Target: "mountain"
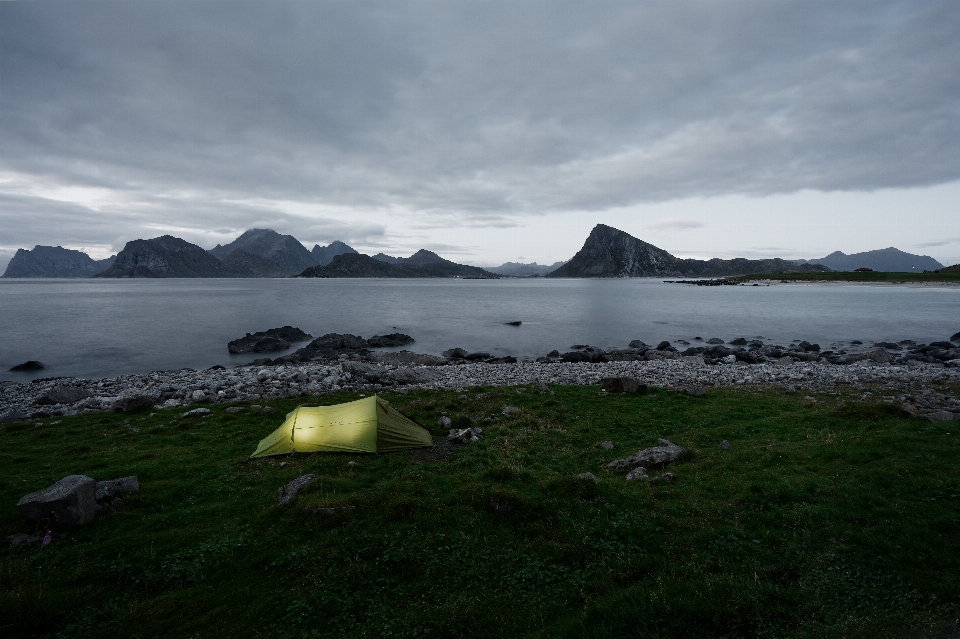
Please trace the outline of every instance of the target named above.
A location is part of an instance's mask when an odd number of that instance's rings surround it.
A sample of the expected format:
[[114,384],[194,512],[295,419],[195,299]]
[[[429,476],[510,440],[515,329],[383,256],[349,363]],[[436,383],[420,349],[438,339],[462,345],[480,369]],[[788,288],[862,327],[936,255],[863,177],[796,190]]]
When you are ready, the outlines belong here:
[[420,250],[409,258],[394,258],[393,262],[386,261],[376,256],[372,257],[362,254],[342,254],[335,257],[329,265],[310,268],[301,273],[299,277],[352,277],[433,278],[450,277],[473,278],[497,278],[497,275],[476,267],[458,264],[447,260],[430,251]]
[[300,273],[297,277],[321,278],[407,278],[430,277],[418,269],[403,268],[384,262],[364,254],[354,253],[346,253],[335,256],[328,265],[320,265],[309,268]]
[[2,276],[6,278],[87,278],[110,267],[116,256],[101,260],[93,260],[84,252],[57,247],[37,245],[32,250],[18,249]]
[[314,256],[295,238],[289,235],[282,235],[270,229],[250,229],[245,232],[234,241],[226,245],[218,245],[208,252],[220,260],[225,260],[233,250],[240,249],[263,258],[275,265],[286,275],[294,275],[301,272],[305,269],[316,264]]
[[761,260],[734,259],[730,260],[713,259],[709,260],[680,259],[664,250],[636,238],[624,232],[599,223],[592,231],[581,249],[570,261],[548,274],[547,277],[658,277],[662,276],[681,277],[721,277],[760,273],[825,271],[830,269],[821,265],[803,265],[779,259]]
[[146,240],[135,240],[127,243],[111,267],[95,276],[106,278],[190,278],[213,277],[237,277],[221,261],[200,247],[170,235]]
[[520,263],[508,262],[496,267],[489,267],[485,270],[501,275],[517,277],[544,276],[566,263],[565,261],[560,261],[550,265],[542,265],[535,263]]
[[373,259],[388,263],[395,264],[401,262],[402,258],[399,258],[387,255],[381,252],[373,256]]
[[311,251],[315,264],[323,266],[329,264],[337,255],[346,254],[355,254],[359,253],[355,249],[340,241],[335,241],[325,247],[315,245]]
[[288,277],[287,273],[275,264],[267,259],[241,249],[234,249],[222,261],[223,266],[238,277],[259,278],[281,278]]
[[808,260],[797,260],[801,263],[808,263],[821,264],[835,271],[853,271],[859,268],[869,268],[875,271],[892,272],[922,272],[926,270],[938,270],[944,266],[931,257],[910,254],[890,246],[889,248],[858,253],[850,255],[837,251],[823,258]]

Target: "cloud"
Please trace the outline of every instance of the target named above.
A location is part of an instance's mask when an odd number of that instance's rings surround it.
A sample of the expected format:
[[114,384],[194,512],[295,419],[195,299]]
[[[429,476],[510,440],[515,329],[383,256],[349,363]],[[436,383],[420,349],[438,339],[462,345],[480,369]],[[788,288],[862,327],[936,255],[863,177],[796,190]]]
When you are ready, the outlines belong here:
[[960,237],[954,237],[939,240],[920,243],[914,245],[915,247],[920,248],[927,248],[943,246],[952,244],[956,243],[960,243]]
[[706,225],[699,220],[687,219],[663,219],[652,222],[645,225],[646,228],[656,230],[685,230],[702,228]]

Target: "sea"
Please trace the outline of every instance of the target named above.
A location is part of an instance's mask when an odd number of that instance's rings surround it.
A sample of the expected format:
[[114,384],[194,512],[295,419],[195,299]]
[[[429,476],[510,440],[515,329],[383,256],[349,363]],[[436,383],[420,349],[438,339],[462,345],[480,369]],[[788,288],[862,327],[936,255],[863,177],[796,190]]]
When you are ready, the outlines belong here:
[[[668,283],[656,278],[610,279],[512,279],[490,280],[434,279],[138,279],[114,280],[0,279],[0,380],[27,380],[38,377],[76,377],[89,379],[155,371],[245,364],[262,355],[229,355],[226,343],[250,333],[291,324],[313,335],[348,333],[363,336],[401,332],[417,340],[405,349],[434,355],[453,347],[530,359],[577,345],[625,347],[636,338],[654,346],[662,340],[759,338],[768,343],[788,344],[792,340],[809,340],[825,348],[858,339],[864,342],[912,340],[926,342],[944,340],[960,330],[960,288],[949,286],[810,284],[705,287]],[[39,360],[47,367],[38,373],[14,373],[7,369],[27,360]]]

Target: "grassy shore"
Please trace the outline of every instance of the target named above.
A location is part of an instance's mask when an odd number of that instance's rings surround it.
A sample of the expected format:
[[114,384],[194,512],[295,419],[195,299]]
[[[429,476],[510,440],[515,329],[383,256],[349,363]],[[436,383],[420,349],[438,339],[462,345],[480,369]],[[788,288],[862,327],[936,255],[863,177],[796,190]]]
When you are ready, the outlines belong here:
[[759,280],[767,280],[789,282],[846,282],[869,283],[922,283],[926,282],[939,283],[960,283],[960,268],[954,267],[949,267],[936,272],[919,273],[911,272],[900,273],[875,271],[865,272],[833,272],[811,273],[757,274],[733,278],[745,282],[751,282]]
[[[34,531],[13,508],[19,497],[74,472],[104,479],[136,474],[143,485],[122,510],[102,516],[84,528],[61,529],[50,547],[24,546],[0,554],[0,637],[698,637],[942,637],[960,609],[960,422],[926,423],[884,403],[864,403],[841,391],[810,402],[782,391],[754,389],[711,390],[702,399],[656,389],[636,396],[602,395],[596,387],[554,387],[552,395],[521,387],[482,392],[419,391],[385,396],[401,410],[432,429],[444,412],[458,425],[479,425],[485,437],[437,463],[421,463],[409,452],[384,455],[318,454],[251,460],[256,443],[282,422],[282,412],[317,398],[270,402],[281,414],[225,413],[223,405],[201,420],[180,420],[178,411],[157,411],[154,415],[92,414],[0,426],[0,526],[5,534]],[[605,463],[654,444],[661,436],[689,449],[691,457],[668,468],[677,476],[673,483],[630,482],[606,472]],[[276,488],[308,471],[321,477],[289,507],[277,507]],[[304,514],[303,507],[354,505],[356,510],[330,516]],[[322,397],[322,404],[357,398],[347,394]],[[575,478],[586,470],[601,478],[599,483]],[[596,446],[602,439],[615,442],[612,452]],[[718,450],[721,440],[730,440],[732,452]],[[507,404],[521,410],[503,417]]]

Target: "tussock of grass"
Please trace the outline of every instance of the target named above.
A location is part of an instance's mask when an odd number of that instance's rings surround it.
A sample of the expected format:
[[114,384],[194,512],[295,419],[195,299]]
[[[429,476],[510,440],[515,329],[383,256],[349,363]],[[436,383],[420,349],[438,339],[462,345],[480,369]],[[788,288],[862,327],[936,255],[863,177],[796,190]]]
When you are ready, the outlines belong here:
[[[459,427],[481,426],[485,437],[437,463],[418,463],[410,453],[382,455],[302,455],[252,460],[247,457],[297,401],[270,402],[280,414],[226,413],[218,406],[211,417],[189,422],[163,410],[153,416],[91,415],[0,427],[5,446],[0,458],[0,523],[5,534],[34,531],[13,509],[18,497],[75,472],[101,479],[137,474],[144,488],[126,499],[129,506],[80,529],[56,529],[59,539],[46,549],[26,545],[0,554],[0,636],[114,637],[218,636],[307,637],[935,637],[956,620],[960,595],[960,452],[954,423],[926,424],[886,404],[862,404],[841,395],[806,407],[799,397],[771,391],[711,390],[705,399],[656,390],[640,396],[601,395],[594,387],[564,387],[547,396],[530,389],[458,393],[422,391],[388,397],[400,410],[434,430],[443,412]],[[691,457],[668,468],[678,477],[674,483],[629,482],[607,472],[606,463],[656,443],[663,436],[689,449]],[[276,505],[276,488],[307,471],[319,477],[287,509]],[[354,506],[355,510],[323,516],[302,509]],[[327,404],[356,398],[345,395],[322,398]],[[616,444],[612,452],[595,445],[608,438]],[[717,449],[724,438],[734,444],[732,453]],[[521,412],[503,417],[504,405],[518,406]],[[575,478],[588,470],[602,481]]]

